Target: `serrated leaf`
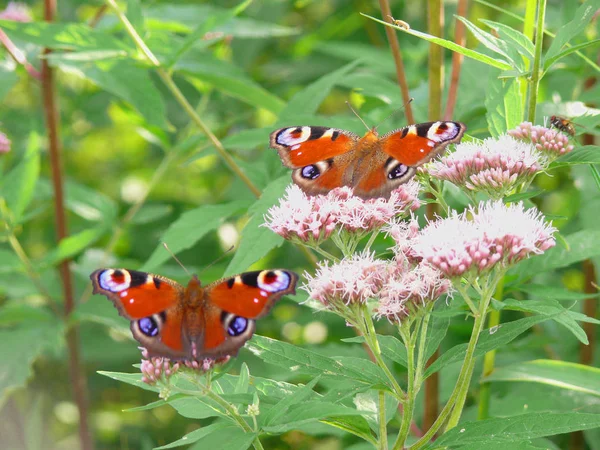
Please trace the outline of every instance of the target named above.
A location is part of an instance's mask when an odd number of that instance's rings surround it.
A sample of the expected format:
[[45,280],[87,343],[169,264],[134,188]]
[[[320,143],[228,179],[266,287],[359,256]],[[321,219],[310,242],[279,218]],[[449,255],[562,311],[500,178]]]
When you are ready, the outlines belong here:
[[312,390],[319,380],[320,376],[317,376],[307,384],[299,388],[292,394],[283,398],[272,408],[265,414],[260,416],[259,418],[263,428],[272,424],[277,423],[277,420],[286,414],[291,407],[299,403],[303,402],[312,397],[316,397],[316,393]]
[[30,136],[27,148],[20,162],[6,175],[2,181],[0,192],[0,197],[3,197],[15,223],[19,223],[26,209],[33,197],[35,188],[40,172],[40,157],[39,153],[40,141],[38,135],[33,132]]
[[519,88],[518,83],[515,79],[498,79],[492,73],[488,87],[487,94],[485,98],[486,114],[486,118],[490,132],[493,137],[497,137],[521,123],[523,118],[523,105]]
[[511,417],[490,419],[474,422],[461,423],[440,437],[435,443],[435,448],[447,446],[453,448],[463,445],[478,444],[485,446],[489,444],[518,442],[527,439],[532,439],[580,430],[596,428],[600,426],[600,414],[583,414],[571,412],[567,413],[552,413],[548,412],[525,414]]
[[[216,229],[229,217],[246,206],[247,202],[241,200],[219,205],[205,205],[184,213],[174,222],[161,237],[161,241],[167,244],[172,252],[176,254],[181,251],[192,247],[202,238],[208,233]],[[150,271],[154,270],[170,258],[169,253],[165,250],[163,245],[159,244],[150,257],[140,270],[145,271]]]
[[170,127],[166,120],[166,114],[165,105],[159,91],[150,78],[150,69],[141,66],[134,61],[121,59],[101,60],[92,62],[61,59],[61,54],[52,54],[48,57],[50,64],[78,77],[86,79],[108,92],[120,98],[128,103],[140,113],[151,124],[166,130]]
[[224,276],[230,276],[246,270],[254,263],[263,257],[272,249],[280,246],[283,242],[283,238],[262,225],[264,222],[264,216],[271,207],[282,197],[286,187],[290,183],[289,174],[271,182],[264,190],[260,198],[249,208],[248,213],[253,215],[242,231],[239,245],[233,258],[226,270]]
[[521,54],[529,59],[533,59],[535,48],[533,43],[526,35],[511,27],[501,23],[484,19],[478,19],[483,23],[487,25],[498,32],[499,36],[504,39],[507,43],[509,42],[513,44],[517,50]]
[[[483,330],[480,336],[474,352],[474,358],[481,356],[490,351],[506,345],[533,326],[550,318],[546,316],[533,316],[502,324],[492,329]],[[450,364],[464,360],[468,344],[464,343],[455,346],[445,352],[425,370],[424,376],[428,377],[442,368]]]
[[600,397],[600,369],[586,365],[556,360],[536,360],[522,362],[504,367],[498,367],[483,381],[513,381],[541,383]]
[[575,301],[598,296],[600,293],[593,294],[571,291],[561,286],[552,286],[533,284],[526,284],[517,286],[518,290],[526,293],[534,297],[545,299],[568,300],[573,300]]
[[585,48],[592,46],[596,46],[600,43],[600,39],[594,40],[572,46],[563,50],[559,53],[553,57],[548,59],[544,60],[544,71],[548,70],[550,67],[561,59],[571,54],[579,51]]
[[571,152],[561,156],[550,165],[550,169],[564,166],[584,164],[600,164],[600,146],[589,145],[587,146],[578,147]]
[[294,95],[290,100],[284,109],[280,112],[278,123],[283,123],[291,117],[300,112],[304,114],[316,113],[317,109],[329,94],[331,90],[343,77],[360,64],[360,61],[354,61],[335,71],[325,75]]
[[513,69],[511,65],[502,60],[496,59],[481,53],[468,49],[450,41],[434,36],[411,29],[406,29],[383,21],[362,13],[360,14],[370,19],[408,34],[412,35],[441,46],[470,58],[488,65],[494,67],[504,70],[508,70]]
[[180,439],[169,444],[154,448],[154,450],[168,449],[185,445],[189,445],[194,443],[210,435],[210,434],[224,430],[226,428],[231,428],[231,424],[222,420],[217,422],[193,431],[187,434]]
[[568,266],[577,262],[600,255],[600,230],[594,229],[585,229],[569,235],[565,237],[568,248],[560,246],[556,246],[548,250],[542,255],[535,256],[523,261],[518,264],[512,269],[522,277],[529,277],[544,272]]
[[[384,335],[379,335],[378,333],[377,338],[382,354],[387,358],[405,367],[407,366],[407,352],[403,343],[394,336]],[[364,336],[357,336],[355,337],[342,339],[343,342],[358,343],[364,344],[365,340]]]

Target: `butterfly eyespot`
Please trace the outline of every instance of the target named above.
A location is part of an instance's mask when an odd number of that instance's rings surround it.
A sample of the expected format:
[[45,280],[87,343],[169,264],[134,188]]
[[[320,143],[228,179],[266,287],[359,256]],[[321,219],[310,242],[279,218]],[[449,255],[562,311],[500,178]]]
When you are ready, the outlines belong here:
[[240,316],[234,316],[229,322],[227,330],[228,334],[234,337],[243,334],[247,330],[248,326],[248,319]]
[[302,168],[301,174],[303,178],[309,179],[313,180],[317,178],[321,175],[321,173],[319,169],[316,165],[309,165]]
[[147,317],[138,320],[138,326],[140,331],[145,335],[149,337],[153,337],[157,335],[159,331],[159,327],[157,321],[151,316]]
[[409,169],[406,165],[402,164],[397,164],[388,174],[388,178],[392,180],[395,179],[403,177],[408,171]]

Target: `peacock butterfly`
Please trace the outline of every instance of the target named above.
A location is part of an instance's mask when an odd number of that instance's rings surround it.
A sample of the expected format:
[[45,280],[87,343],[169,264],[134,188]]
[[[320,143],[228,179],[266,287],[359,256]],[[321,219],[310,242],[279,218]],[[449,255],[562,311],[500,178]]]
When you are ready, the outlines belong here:
[[416,172],[416,168],[442,152],[448,144],[459,142],[467,128],[462,122],[438,121],[412,125],[390,132],[380,138],[375,128],[369,130],[362,138],[348,131],[332,128],[313,126],[300,126],[281,128],[270,134],[270,146],[277,150],[284,165],[293,169],[292,180],[309,195],[324,194],[337,187],[346,186],[353,188],[354,194],[363,198],[389,197],[390,192],[410,179]]
[[146,348],[150,356],[161,356],[176,360],[188,359],[213,358],[236,354],[254,332],[256,319],[265,316],[277,300],[287,294],[294,294],[298,276],[295,272],[284,270],[267,270],[248,272],[220,280],[203,287],[195,274],[185,287],[170,279],[157,275],[132,270],[106,268],[97,270],[90,275],[95,293],[104,295],[113,302],[120,314],[131,321],[130,327],[134,338]]

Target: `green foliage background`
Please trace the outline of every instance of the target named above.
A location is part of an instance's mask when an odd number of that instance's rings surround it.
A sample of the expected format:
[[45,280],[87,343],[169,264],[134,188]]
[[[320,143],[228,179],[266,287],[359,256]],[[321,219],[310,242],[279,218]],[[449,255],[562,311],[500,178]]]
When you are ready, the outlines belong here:
[[[99,375],[96,371],[129,372],[140,357],[126,323],[106,299],[90,296],[89,274],[98,267],[111,266],[153,271],[185,283],[187,277],[162,248],[165,240],[191,272],[199,272],[235,243],[237,249],[202,273],[204,282],[254,268],[283,267],[301,272],[310,268],[305,255],[260,225],[267,208],[275,203],[290,179],[268,142],[269,133],[280,126],[305,124],[338,127],[362,134],[365,129],[343,103],[349,99],[368,124],[377,124],[403,104],[383,26],[359,13],[380,18],[379,4],[371,0],[257,0],[236,12],[237,2],[127,1],[119,4],[151,50],[172,75],[185,97],[262,194],[259,200],[223,162],[210,139],[197,129],[108,9],[94,28],[88,26],[103,2],[60,1],[58,23],[42,24],[42,2],[29,2],[36,22],[28,24],[0,21],[1,28],[38,68],[41,46],[55,50],[47,59],[56,70],[70,239],[56,246],[53,202],[40,83],[0,52],[0,128],[12,141],[12,152],[0,156],[3,219],[7,226],[0,249],[0,347],[3,359],[0,375],[0,434],[5,448],[76,448],[78,414],[72,399],[64,332],[70,323],[80,324],[82,362],[88,382],[91,420],[98,448],[151,448],[173,442],[206,422],[204,414],[163,405],[149,410],[139,406],[158,400],[155,393]],[[536,180],[536,203],[568,239],[570,250],[559,247],[538,260],[527,261],[520,270],[538,275],[528,294],[580,312],[584,280],[580,261],[591,257],[598,267],[600,193],[588,166],[563,163]],[[549,357],[577,363],[580,341],[588,340],[574,318],[527,325],[518,339],[501,345],[492,393],[492,415],[500,417],[526,412],[600,413],[600,386],[591,374],[585,383],[576,373],[574,384],[591,390],[565,390],[551,385],[514,382],[509,364]],[[340,342],[355,335],[339,318],[298,304],[307,298],[301,291],[295,298],[284,300],[258,326],[258,334],[292,343],[325,356],[368,358],[358,342]],[[587,21],[573,41],[593,63],[571,53],[548,69],[540,85],[536,122],[551,114],[580,115],[582,103],[597,104],[600,99],[600,83],[587,87],[598,75],[598,46],[582,45],[598,38],[598,20]],[[480,138],[499,134],[520,121],[511,115],[524,106],[498,79],[499,70],[467,57],[463,63],[455,119],[467,124],[469,136]],[[358,438],[316,421],[264,439],[265,449],[362,448]],[[399,33],[416,120],[426,122],[428,105],[427,76],[429,42],[407,34]],[[66,324],[58,320],[9,243],[12,235],[18,239],[57,310],[62,308],[62,288],[55,264],[71,257],[78,308]],[[296,383],[311,380],[242,351],[229,372],[238,375],[246,363],[252,376]],[[481,3],[472,3],[468,19],[486,30],[483,18],[521,30],[521,21]],[[577,1],[549,1],[545,28],[555,33],[574,17]],[[426,30],[426,9],[407,1],[392,2],[393,15],[410,23],[412,30]],[[442,353],[467,340],[472,324],[459,315],[448,320]],[[441,369],[441,399],[450,394],[459,366],[451,358]],[[525,0],[494,2],[516,16],[524,16]],[[406,124],[401,114],[396,114],[378,128],[383,133]],[[493,58],[499,56],[469,34],[467,46]],[[454,4],[446,5],[446,39],[452,39]],[[567,436],[541,442],[539,448],[566,448]],[[598,428],[586,432],[587,447],[600,449]],[[520,54],[515,43],[505,54],[519,65]],[[522,310],[503,315],[503,320],[524,320]],[[450,192],[450,204],[460,209],[463,199]],[[597,147],[583,162],[600,162]],[[336,380],[321,380],[322,390],[335,388]],[[466,409],[466,420],[476,417],[476,404]],[[252,345],[269,347],[269,341],[256,336]],[[476,439],[461,448],[479,448]],[[507,295],[524,295],[520,287]],[[398,375],[406,369],[396,362]],[[389,325],[379,323],[383,335]]]

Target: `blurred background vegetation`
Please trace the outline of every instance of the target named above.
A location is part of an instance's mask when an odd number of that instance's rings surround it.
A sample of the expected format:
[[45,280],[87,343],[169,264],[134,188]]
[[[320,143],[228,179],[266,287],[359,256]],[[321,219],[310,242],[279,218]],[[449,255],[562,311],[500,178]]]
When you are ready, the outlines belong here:
[[[167,61],[182,49],[173,65],[175,81],[193,107],[259,189],[286,173],[274,151],[268,148],[268,134],[279,125],[318,125],[342,127],[363,135],[365,129],[344,104],[349,99],[369,124],[375,125],[403,104],[384,28],[359,13],[382,17],[378,2],[371,0],[255,0],[237,17],[187,42],[191,33],[238,5],[238,1],[130,1],[118,3],[160,61]],[[102,42],[105,54],[95,49],[89,35],[80,35],[78,52],[89,50],[87,58],[70,59],[67,52],[48,57],[55,74],[59,109],[69,233],[77,237],[66,252],[72,259],[76,299],[86,299],[90,272],[102,265],[140,268],[158,248],[166,229],[185,212],[205,205],[254,200],[252,192],[225,165],[209,139],[199,132],[153,70],[141,61],[119,58],[119,52],[134,53],[132,42],[111,10],[99,1],[60,0],[56,22],[92,25],[97,31],[113,35],[114,42]],[[10,449],[78,448],[78,411],[73,398],[63,335],[36,333],[35,309],[19,309],[42,304],[40,294],[6,242],[0,245],[0,305],[16,307],[0,315],[0,337],[6,368],[0,371],[0,388],[6,389],[0,405],[0,447]],[[89,416],[97,448],[151,448],[174,441],[199,426],[199,420],[181,417],[170,407],[122,412],[157,400],[155,394],[97,375],[96,370],[131,372],[140,355],[128,331],[128,325],[105,299],[93,296],[76,308],[75,316],[80,322],[81,358],[88,384]],[[3,190],[16,180],[3,176],[20,163],[29,146],[42,146],[41,173],[33,192],[33,200],[14,232],[52,297],[62,298],[61,280],[53,265],[66,255],[57,255],[53,202],[40,83],[0,48],[0,130],[13,142],[11,151],[0,156]],[[353,334],[336,316],[316,313],[298,303],[306,298],[300,293],[295,300],[285,299],[259,324],[257,332],[333,355],[364,355],[360,345],[341,345],[340,340]],[[550,114],[579,115],[600,99],[600,84],[595,83],[597,72],[573,54],[542,80],[537,123]],[[563,233],[576,228],[581,211],[597,217],[598,199],[583,196],[574,181],[591,182],[589,171],[564,169],[536,178],[537,187],[547,192],[539,197],[541,209],[553,217]],[[185,250],[177,254],[192,273],[200,270],[236,244],[249,217],[241,207],[203,237],[191,227],[177,232]],[[454,118],[467,124],[470,136],[488,137],[484,101],[490,80],[498,74],[481,63],[464,60]],[[416,121],[428,120],[428,43],[405,34],[399,36]],[[268,449],[346,449],[355,441],[321,424],[263,441]],[[562,359],[578,361],[578,343],[554,324],[546,322],[542,334],[536,334],[498,355],[509,360],[519,351],[544,356],[544,345]],[[287,243],[248,268],[280,267],[301,271],[310,267],[302,253]],[[550,387],[536,387],[535,392],[525,386],[516,386],[510,398],[519,398],[519,404],[503,403],[502,387],[494,391],[497,412],[521,407],[526,401],[542,403],[554,395]],[[393,16],[409,23],[412,29],[427,30],[425,2],[391,1]],[[39,70],[43,42],[20,34],[7,23],[0,24],[30,63]],[[571,18],[578,2],[570,0],[549,0],[545,26],[554,33]],[[480,2],[470,3],[469,20],[490,19],[521,29],[521,21]],[[284,380],[292,375],[268,366],[243,349],[231,370],[247,361],[253,375]],[[314,105],[298,102],[298,110],[285,106],[295,94],[352,62],[336,79],[318,86]],[[570,290],[583,291],[586,280],[582,267],[562,270],[561,281]],[[469,338],[470,326],[456,319],[443,345],[448,347]],[[185,283],[186,275],[167,256],[152,269]],[[232,253],[201,274],[205,282],[220,278],[233,257]],[[446,1],[444,37],[452,39],[455,24],[456,2]],[[522,18],[526,0],[501,0],[492,3]],[[441,372],[441,398],[453,386],[456,367]],[[43,21],[43,1],[27,1],[33,21]],[[381,133],[406,124],[401,112],[382,124]],[[597,19],[581,35],[582,40],[599,37]],[[469,34],[466,46],[486,52]],[[585,51],[596,62],[598,48]],[[449,68],[451,52],[444,53]],[[15,335],[15,327],[28,329]]]

